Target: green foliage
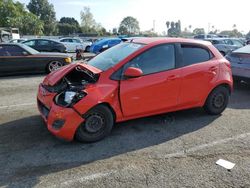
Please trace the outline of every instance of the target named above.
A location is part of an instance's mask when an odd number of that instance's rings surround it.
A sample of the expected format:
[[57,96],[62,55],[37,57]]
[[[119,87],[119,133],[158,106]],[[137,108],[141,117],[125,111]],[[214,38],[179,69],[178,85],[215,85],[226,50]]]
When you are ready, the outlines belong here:
[[228,35],[230,37],[243,37],[243,34],[236,29],[232,29],[234,30],[229,30],[221,31],[220,34],[223,35]]
[[91,12],[89,7],[84,7],[80,14],[81,18],[81,28],[83,33],[88,34],[95,34],[99,36],[102,36],[107,34],[106,30],[105,28],[100,25],[102,24],[96,23],[96,22],[94,18],[92,13]]
[[47,1],[49,0],[31,0],[27,7],[31,13],[35,14],[44,24],[44,32],[47,36],[48,35],[56,34],[56,15],[53,4],[51,4]]
[[80,26],[78,22],[78,21],[73,18],[67,17],[62,17],[57,25],[58,29],[58,34],[61,35],[68,35],[81,32]]
[[172,37],[176,37],[180,36],[181,32],[181,24],[180,20],[177,22],[170,21],[172,22],[167,21],[166,24],[166,25],[168,29],[168,36]]
[[205,34],[205,32],[204,28],[195,28],[193,31],[193,33],[194,35]]
[[21,33],[24,34],[32,34],[37,35],[42,34],[43,30],[43,24],[38,18],[38,17],[31,13],[25,10],[25,9],[24,5],[19,2],[13,2],[13,0],[0,0],[0,26],[3,27],[17,27],[19,28]]
[[246,38],[249,39],[250,39],[250,31],[246,34]]
[[126,17],[121,21],[119,28],[119,31],[117,31],[121,34],[129,35],[138,34],[140,30],[139,23],[136,18],[134,18],[130,16]]

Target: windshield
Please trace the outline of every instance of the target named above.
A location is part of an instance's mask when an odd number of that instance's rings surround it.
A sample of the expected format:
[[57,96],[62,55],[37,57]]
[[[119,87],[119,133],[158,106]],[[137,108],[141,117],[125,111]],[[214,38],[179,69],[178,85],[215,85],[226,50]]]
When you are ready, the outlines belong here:
[[24,44],[20,44],[20,46],[31,54],[36,54],[41,53],[36,50]]
[[131,54],[144,46],[143,44],[129,43],[121,43],[105,51],[98,55],[94,58],[89,61],[88,64],[97,68],[104,71],[114,66],[120,62],[122,60]]

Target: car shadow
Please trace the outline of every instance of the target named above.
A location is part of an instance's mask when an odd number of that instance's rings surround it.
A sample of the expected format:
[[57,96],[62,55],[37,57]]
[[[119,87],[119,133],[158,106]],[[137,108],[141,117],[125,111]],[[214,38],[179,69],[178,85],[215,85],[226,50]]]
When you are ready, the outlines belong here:
[[12,75],[0,76],[0,81],[3,80],[10,80],[14,79],[29,78],[33,78],[45,76],[48,74],[44,73],[28,73],[26,74],[18,74]]
[[228,108],[239,109],[250,109],[250,84],[243,82],[235,82],[234,85],[234,91],[232,92],[232,96],[230,98],[230,104],[229,102]]
[[98,160],[107,159],[122,154],[160,144],[200,129],[208,125],[220,116],[209,116],[201,109],[192,109],[178,112],[149,117],[125,122],[117,124],[113,130],[110,136],[98,142],[89,144],[76,142],[65,142],[57,139],[49,133],[40,116],[33,116],[6,123],[0,125],[0,186],[14,187],[19,186],[32,187],[39,182],[39,177],[45,175],[81,166]]

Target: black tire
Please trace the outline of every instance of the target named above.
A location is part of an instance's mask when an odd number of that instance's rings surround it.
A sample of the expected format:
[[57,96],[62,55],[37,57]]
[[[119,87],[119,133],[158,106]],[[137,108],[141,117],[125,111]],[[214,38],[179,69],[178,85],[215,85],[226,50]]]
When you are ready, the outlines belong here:
[[226,55],[226,53],[222,51],[219,52],[224,56]]
[[100,105],[95,107],[88,112],[84,115],[85,121],[85,122],[80,125],[77,130],[75,136],[76,140],[80,141],[81,142],[95,142],[100,140],[107,136],[111,131],[113,127],[114,123],[114,117],[110,109],[104,105]]
[[218,115],[222,113],[225,109],[227,106],[229,101],[229,97],[230,93],[229,94],[229,89],[223,86],[218,86],[220,87],[215,88],[209,95],[204,106],[205,111],[209,114],[212,115]]
[[238,77],[233,77],[233,79],[234,83],[239,84],[241,83],[241,79]]
[[85,48],[85,52],[90,52],[90,46],[88,46]]

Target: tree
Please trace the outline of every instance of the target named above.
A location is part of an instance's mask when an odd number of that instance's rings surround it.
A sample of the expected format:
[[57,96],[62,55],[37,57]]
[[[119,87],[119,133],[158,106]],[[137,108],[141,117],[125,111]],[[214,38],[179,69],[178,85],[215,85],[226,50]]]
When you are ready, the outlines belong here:
[[33,35],[33,34],[37,35],[42,34],[43,30],[43,24],[39,19],[38,17],[31,13],[26,10],[25,9],[24,5],[19,2],[13,2],[13,0],[0,0],[0,25],[3,27],[18,27],[21,33],[27,35],[25,34]]
[[85,33],[91,33],[95,32],[96,22],[94,19],[93,15],[90,11],[90,8],[88,7],[84,7],[80,14],[81,18],[81,23],[82,31]]
[[226,35],[230,37],[241,37],[244,35],[236,29],[232,29],[234,30],[229,30],[221,31],[220,34],[222,35]]
[[197,35],[201,34],[205,34],[205,32],[204,28],[196,28],[193,30],[193,34]]
[[49,0],[31,0],[27,7],[31,13],[35,14],[40,20],[44,22],[44,32],[47,36],[48,35],[56,34],[56,15],[53,4],[51,4],[47,1]]
[[41,35],[43,34],[43,30],[44,26],[43,22],[37,18],[34,14],[27,12],[26,13],[12,20],[14,26],[17,27],[18,27],[22,34],[29,35]]
[[170,24],[170,22],[168,20],[166,23],[167,28],[169,28]]
[[81,18],[81,28],[83,33],[88,34],[95,34],[101,36],[105,35],[107,34],[106,30],[101,24],[96,22],[94,18],[92,13],[91,12],[89,7],[84,7],[80,14]]
[[139,27],[139,23],[136,18],[134,18],[130,16],[126,17],[121,21],[119,28],[119,33],[122,34],[126,34],[130,35],[131,34],[135,34],[139,33],[140,29]]
[[117,28],[113,28],[112,33],[113,35],[117,35],[117,32],[118,34]]
[[246,38],[249,39],[250,39],[250,31],[246,34]]
[[177,22],[172,22],[174,21],[169,22],[170,26],[170,28],[168,30],[168,36],[172,37],[176,37],[180,36],[181,32],[181,24],[180,20]]
[[58,23],[57,25],[58,29],[58,33],[61,35],[67,35],[76,33],[81,32],[80,26],[78,22],[78,21],[73,18],[69,17],[62,17]]

